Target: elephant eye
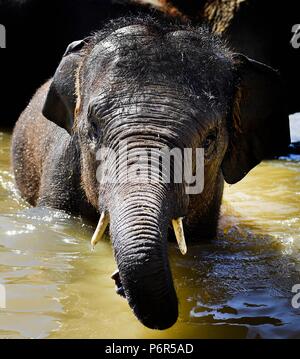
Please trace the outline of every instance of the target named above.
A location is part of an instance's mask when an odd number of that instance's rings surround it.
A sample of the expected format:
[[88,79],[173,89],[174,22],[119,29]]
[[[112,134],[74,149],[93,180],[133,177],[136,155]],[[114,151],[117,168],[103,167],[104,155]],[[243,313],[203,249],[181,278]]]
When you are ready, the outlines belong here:
[[88,135],[89,133],[89,138],[93,141],[98,140],[100,135],[100,131],[99,127],[100,127],[96,119],[91,119],[90,121]]
[[214,145],[217,138],[217,133],[214,129],[213,131],[210,131],[208,135],[206,137],[203,143],[203,147],[205,151],[205,154],[210,154],[210,153],[212,150]]

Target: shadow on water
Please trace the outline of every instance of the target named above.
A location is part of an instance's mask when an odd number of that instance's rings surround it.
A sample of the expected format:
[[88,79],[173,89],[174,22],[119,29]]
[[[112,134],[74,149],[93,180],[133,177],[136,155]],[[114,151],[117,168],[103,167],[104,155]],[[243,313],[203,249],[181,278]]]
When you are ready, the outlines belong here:
[[74,218],[64,213],[43,208],[31,208],[18,196],[9,167],[9,149],[10,135],[0,133],[0,283],[5,285],[7,296],[7,309],[0,309],[0,337],[27,338],[81,338],[245,338],[300,338],[299,320],[300,309],[292,309],[292,285],[299,283],[300,257],[300,163],[289,159],[266,162],[259,166],[244,180],[234,186],[226,186],[224,203],[218,238],[212,242],[189,246],[187,256],[181,256],[176,244],[169,244],[171,264],[180,304],[180,316],[178,322],[171,329],[161,332],[153,331],[144,327],[135,319],[125,300],[115,294],[114,284],[109,275],[116,269],[109,240],[99,243],[95,251],[91,253],[89,242],[94,228],[79,218]]
[[292,294],[291,289],[295,283],[300,283],[299,273],[297,269],[297,263],[292,255],[284,254],[285,248],[270,236],[255,235],[252,229],[236,228],[231,228],[226,234],[220,233],[219,238],[209,244],[194,246],[189,247],[189,256],[185,258],[178,258],[177,254],[173,255],[172,260],[176,275],[176,282],[180,299],[184,308],[182,320],[213,328],[217,331],[221,331],[225,337],[254,337],[299,337],[299,310],[294,310],[291,305]]

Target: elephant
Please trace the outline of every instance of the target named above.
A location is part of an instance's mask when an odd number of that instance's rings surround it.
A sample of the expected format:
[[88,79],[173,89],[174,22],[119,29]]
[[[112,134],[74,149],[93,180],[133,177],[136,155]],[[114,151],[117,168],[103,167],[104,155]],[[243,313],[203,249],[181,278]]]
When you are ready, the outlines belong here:
[[182,14],[194,23],[200,23],[205,22],[212,28],[214,32],[220,34],[228,43],[233,51],[240,52],[244,54],[279,70],[283,81],[287,89],[286,96],[287,107],[290,114],[300,111],[300,103],[298,93],[300,78],[299,63],[300,65],[300,50],[297,46],[293,46],[292,41],[296,24],[299,24],[299,5],[297,1],[289,0],[283,4],[279,2],[275,2],[271,0],[192,0],[188,1],[182,0],[165,0],[163,6],[174,7]]
[[[207,23],[213,30],[223,36],[233,50],[244,54],[279,70],[287,88],[286,100],[289,113],[300,112],[300,106],[298,96],[298,85],[300,81],[299,65],[300,61],[300,50],[293,47],[290,42],[293,35],[291,31],[294,25],[299,23],[297,1],[289,0],[284,4],[270,0],[111,0],[42,0],[0,0],[0,24],[6,27],[7,41],[7,48],[1,51],[0,62],[1,94],[1,105],[0,110],[1,126],[12,127],[16,121],[21,111],[28,103],[33,92],[53,74],[66,47],[72,41],[83,38],[99,28],[110,19],[126,15],[130,13],[134,15],[157,11],[176,17],[183,21],[189,21],[195,24]],[[55,18],[55,26],[52,25]]]
[[1,84],[0,88],[1,102],[0,113],[1,127],[12,128],[21,112],[28,103],[34,91],[52,76],[68,44],[73,41],[87,36],[101,27],[102,23],[111,18],[118,17],[129,12],[133,14],[143,12],[143,8],[134,2],[128,1],[102,0],[0,0],[0,24],[6,28],[6,50],[1,49],[0,62],[0,72]]
[[[92,245],[100,240],[108,227],[118,270],[114,275],[136,317],[147,327],[161,330],[171,327],[178,319],[178,303],[168,259],[168,239],[177,241],[184,254],[189,243],[215,237],[222,197],[224,181],[233,184],[239,181],[262,160],[282,153],[290,143],[288,115],[284,101],[285,91],[277,71],[242,54],[231,51],[221,38],[205,27],[180,24],[154,14],[150,16],[121,17],[110,22],[95,34],[69,45],[53,77],[40,87],[20,117],[13,132],[12,143],[12,161],[16,184],[22,195],[32,205],[56,208],[91,219],[96,217],[99,221],[92,239]],[[144,156],[139,163],[139,171],[145,181],[128,181],[122,165],[115,171],[112,157],[108,156],[106,162],[99,158],[99,150],[104,148],[117,149],[125,140],[133,152],[138,154],[143,150],[156,150],[161,148],[203,150],[204,189],[196,194],[187,194],[185,182],[165,181],[156,176],[153,181],[147,180],[148,162]],[[110,181],[101,181],[97,174],[103,165],[110,173]],[[119,158],[121,164],[126,162],[128,153],[120,151]],[[133,158],[128,170],[133,169],[138,159]],[[194,171],[196,165],[194,156],[190,164]],[[161,170],[159,158],[156,164]]]

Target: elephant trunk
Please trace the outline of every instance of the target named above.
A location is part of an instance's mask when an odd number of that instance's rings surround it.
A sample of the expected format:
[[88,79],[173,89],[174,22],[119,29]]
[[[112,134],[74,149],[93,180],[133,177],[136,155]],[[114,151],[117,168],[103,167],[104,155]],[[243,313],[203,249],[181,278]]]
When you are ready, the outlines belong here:
[[162,184],[159,186],[149,183],[147,184],[129,184],[114,191],[111,195],[109,210],[110,216],[110,231],[116,260],[126,297],[137,318],[146,326],[153,329],[167,329],[176,322],[178,315],[178,303],[171,275],[167,253],[167,233],[171,215],[169,207],[168,191]]

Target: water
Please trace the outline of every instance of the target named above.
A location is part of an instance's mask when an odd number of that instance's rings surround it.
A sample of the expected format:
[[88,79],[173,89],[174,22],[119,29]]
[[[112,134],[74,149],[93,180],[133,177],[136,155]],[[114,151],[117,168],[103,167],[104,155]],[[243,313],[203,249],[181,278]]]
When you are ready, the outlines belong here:
[[60,212],[43,209],[31,208],[19,197],[14,185],[10,170],[9,157],[10,134],[0,133],[0,284],[5,284],[7,295],[7,309],[0,309],[0,338],[201,338],[300,338],[300,309],[293,309],[291,288],[300,281],[300,162],[287,158],[281,160],[265,162],[256,168],[239,184],[226,187],[218,240],[200,245],[189,246],[186,257],[181,256],[175,245],[170,244],[171,264],[180,303],[180,319],[171,329],[161,332],[150,330],[142,326],[132,314],[125,300],[115,294],[113,282],[109,275],[116,269],[109,240],[98,244],[95,251],[91,253],[89,244],[93,229],[87,223]]

